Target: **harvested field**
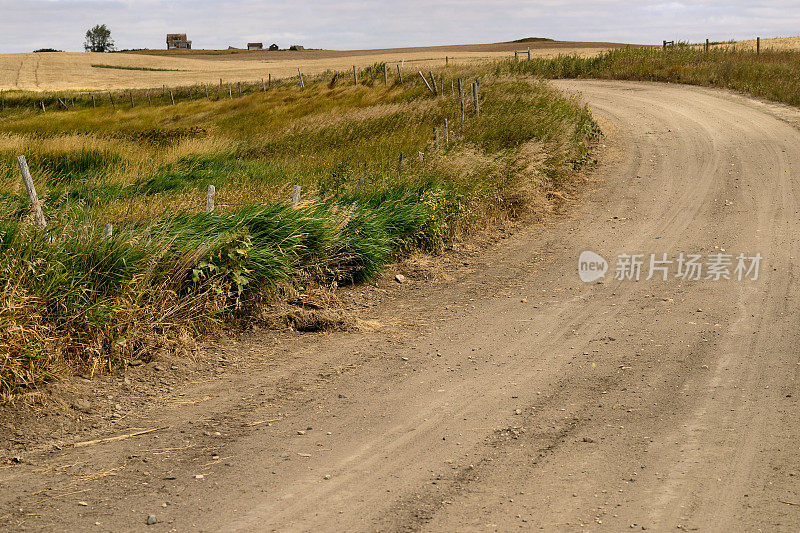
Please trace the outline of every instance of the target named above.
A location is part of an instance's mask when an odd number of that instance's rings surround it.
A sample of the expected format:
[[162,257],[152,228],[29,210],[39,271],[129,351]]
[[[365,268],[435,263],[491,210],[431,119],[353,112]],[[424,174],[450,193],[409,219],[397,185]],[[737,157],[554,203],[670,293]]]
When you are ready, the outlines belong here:
[[426,47],[354,51],[308,50],[295,52],[285,51],[274,52],[218,51],[193,50],[189,51],[146,51],[131,53],[97,54],[93,53],[36,53],[0,55],[0,90],[48,91],[57,90],[94,90],[180,86],[202,83],[218,83],[220,78],[226,81],[248,81],[259,80],[270,74],[274,78],[296,77],[298,67],[304,74],[313,75],[328,71],[346,71],[354,65],[360,68],[379,62],[394,64],[405,62],[409,70],[441,65],[447,56],[457,63],[473,63],[513,55],[514,50],[524,51],[530,46],[533,57],[553,57],[565,53],[591,57],[603,51],[624,46],[618,43],[588,43],[548,41],[544,42]]

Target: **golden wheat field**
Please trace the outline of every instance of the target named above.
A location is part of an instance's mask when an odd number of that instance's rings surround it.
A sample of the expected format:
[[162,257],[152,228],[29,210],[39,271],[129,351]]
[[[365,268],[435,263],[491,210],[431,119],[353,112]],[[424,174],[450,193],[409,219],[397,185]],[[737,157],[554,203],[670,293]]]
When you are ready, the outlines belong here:
[[346,71],[354,66],[362,68],[377,62],[385,62],[391,65],[402,64],[406,74],[444,63],[446,57],[457,63],[478,62],[513,55],[514,50],[525,51],[530,45],[533,57],[553,57],[567,52],[588,56],[623,45],[615,43],[583,43],[549,42],[545,43],[503,43],[484,45],[354,51],[309,50],[297,52],[244,52],[216,55],[201,50],[188,53],[168,53],[161,51],[146,51],[139,53],[29,53],[0,55],[0,90],[48,91],[53,90],[98,90],[179,86],[226,81],[254,81],[271,76],[275,79],[297,76],[298,67],[304,74],[313,75],[328,71]]
[[[761,49],[764,50],[770,49],[775,50],[800,50],[800,37],[779,37],[775,38],[761,38]],[[722,42],[715,42],[712,46],[713,48],[734,47],[738,50],[756,50],[756,38],[747,40],[733,40]],[[703,43],[700,43],[696,46],[703,46]]]

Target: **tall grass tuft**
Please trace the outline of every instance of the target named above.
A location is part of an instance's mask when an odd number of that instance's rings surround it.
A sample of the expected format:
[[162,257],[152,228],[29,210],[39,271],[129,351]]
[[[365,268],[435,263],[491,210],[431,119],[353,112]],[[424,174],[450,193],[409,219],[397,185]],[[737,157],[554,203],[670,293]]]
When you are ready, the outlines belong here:
[[[184,336],[199,337],[225,324],[258,315],[264,303],[286,291],[302,290],[310,286],[358,283],[378,276],[386,264],[413,250],[436,252],[453,237],[520,214],[541,202],[544,192],[565,186],[587,159],[589,144],[599,132],[586,109],[540,81],[465,67],[436,73],[449,79],[481,77],[482,116],[469,112],[464,129],[459,126],[459,102],[449,94],[434,99],[419,81],[384,86],[381,63],[359,72],[360,85],[347,84],[347,75],[307,80],[305,89],[283,83],[266,91],[247,89],[242,99],[214,98],[116,110],[84,107],[44,114],[24,109],[6,111],[0,129],[0,395],[5,397],[77,368],[96,373],[112,369],[127,359],[147,357],[154,349],[177,347]],[[43,231],[33,226],[14,158],[22,152],[28,157],[49,224]],[[435,149],[431,132],[449,119],[450,142]],[[205,189],[213,184],[218,190],[215,212],[205,213]],[[303,187],[300,205],[292,206],[289,200],[294,184]],[[106,238],[101,227],[113,222],[113,238]],[[401,172],[396,168],[400,151],[407,155]]]

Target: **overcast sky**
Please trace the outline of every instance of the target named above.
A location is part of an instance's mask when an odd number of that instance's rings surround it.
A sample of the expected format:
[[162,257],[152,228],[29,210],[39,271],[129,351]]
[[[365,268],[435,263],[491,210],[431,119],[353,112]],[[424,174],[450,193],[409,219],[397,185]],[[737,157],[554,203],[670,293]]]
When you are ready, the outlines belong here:
[[607,0],[411,0],[407,1],[351,0],[292,1],[220,0],[110,0],[0,0],[0,52],[24,52],[46,47],[74,51],[82,50],[85,31],[96,23],[108,24],[118,48],[165,48],[165,33],[187,33],[195,48],[226,48],[230,45],[241,47],[249,41],[334,49],[352,49],[497,42],[532,36],[541,36],[564,40],[612,41],[639,43],[660,43],[662,39],[693,40],[787,36],[800,35],[800,1],[685,0],[668,2]]

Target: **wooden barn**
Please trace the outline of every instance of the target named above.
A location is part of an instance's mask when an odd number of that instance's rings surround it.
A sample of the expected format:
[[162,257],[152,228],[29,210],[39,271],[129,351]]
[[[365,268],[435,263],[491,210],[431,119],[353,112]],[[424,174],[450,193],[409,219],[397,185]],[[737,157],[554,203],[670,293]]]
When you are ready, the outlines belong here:
[[263,50],[263,43],[248,43],[247,46],[247,50],[252,51],[258,51]]
[[187,40],[187,34],[167,34],[166,38],[167,50],[180,49],[191,49],[192,41]]

